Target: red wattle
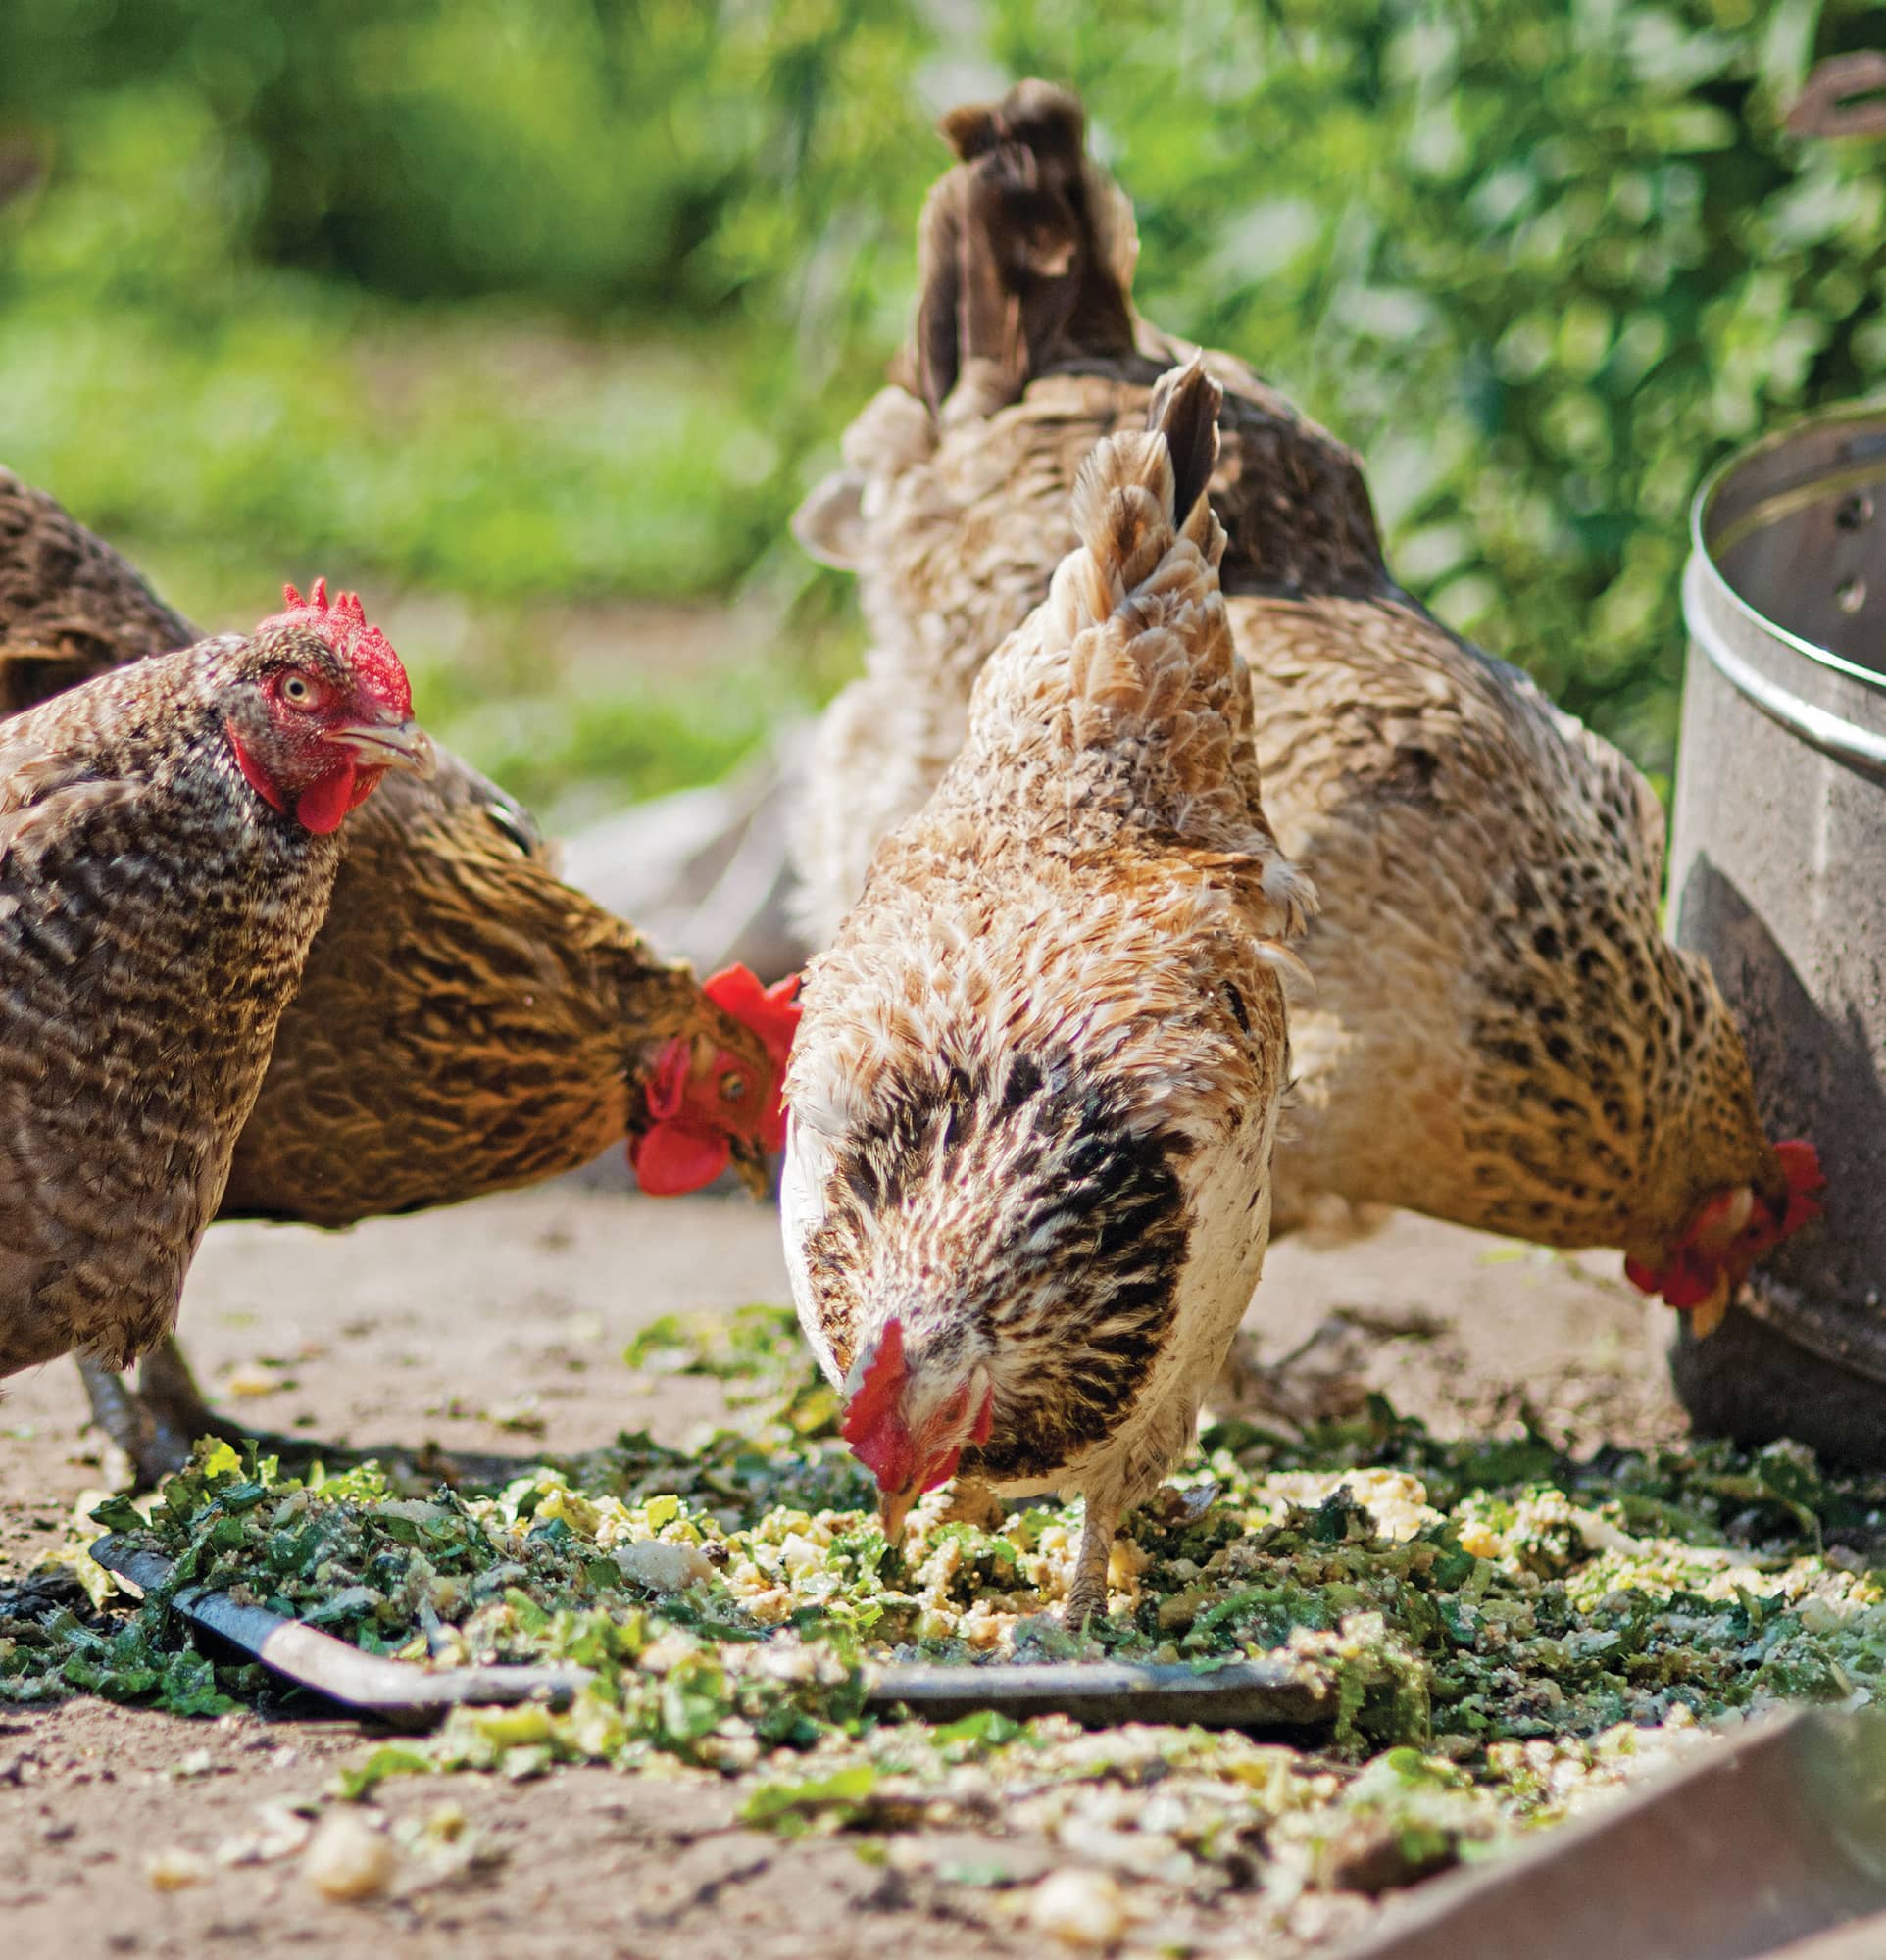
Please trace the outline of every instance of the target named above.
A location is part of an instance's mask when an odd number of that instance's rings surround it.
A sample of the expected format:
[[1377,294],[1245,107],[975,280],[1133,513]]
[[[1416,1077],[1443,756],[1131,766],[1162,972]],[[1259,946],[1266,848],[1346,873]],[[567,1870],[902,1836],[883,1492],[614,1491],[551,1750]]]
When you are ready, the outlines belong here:
[[1624,1266],[1625,1276],[1631,1284],[1646,1295],[1654,1296],[1660,1293],[1663,1284],[1663,1275],[1633,1258],[1627,1257]]
[[701,1130],[681,1120],[660,1121],[629,1145],[628,1158],[644,1194],[655,1197],[672,1197],[695,1191],[715,1181],[728,1166],[732,1154],[729,1140],[722,1134]]
[[343,760],[333,772],[318,780],[302,793],[296,804],[295,818],[311,833],[323,836],[337,830],[354,803],[356,769],[352,760]]
[[1716,1272],[1685,1254],[1665,1276],[1663,1292],[1665,1302],[1673,1309],[1686,1310],[1702,1304],[1715,1289]]
[[914,1479],[916,1468],[915,1450],[910,1433],[900,1416],[892,1412],[875,1424],[854,1436],[848,1433],[847,1440],[854,1455],[871,1471],[880,1489],[886,1493],[906,1490]]
[[280,792],[253,757],[230,724],[228,732],[232,750],[243,777],[268,805],[276,810],[285,813],[286,806]]
[[355,783],[348,806],[349,810],[359,808],[376,788],[386,771],[383,766],[357,767],[355,773]]

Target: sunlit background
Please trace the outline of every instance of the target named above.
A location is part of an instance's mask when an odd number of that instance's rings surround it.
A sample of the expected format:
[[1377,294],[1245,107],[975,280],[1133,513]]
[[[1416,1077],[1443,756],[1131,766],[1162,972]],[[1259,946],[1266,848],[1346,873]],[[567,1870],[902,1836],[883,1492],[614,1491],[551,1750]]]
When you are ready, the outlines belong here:
[[1877,141],[1799,142],[1780,120],[1817,56],[1886,41],[1886,10],[1807,0],[1118,0],[989,6],[933,0],[7,0],[0,7],[0,457],[133,554],[173,602],[208,626],[243,623],[316,569],[358,583],[396,630],[432,726],[561,822],[717,774],[851,672],[862,642],[847,584],[800,559],[785,523],[906,326],[921,194],[947,159],[929,127],[938,110],[1036,73],[1083,90],[1097,147],[1138,204],[1142,309],[1166,328],[1237,350],[1365,453],[1399,574],[1453,623],[1519,661],[1656,771],[1669,761],[1681,646],[1675,599],[1690,493],[1723,449],[1813,403],[1861,393],[1886,376],[1886,205]]

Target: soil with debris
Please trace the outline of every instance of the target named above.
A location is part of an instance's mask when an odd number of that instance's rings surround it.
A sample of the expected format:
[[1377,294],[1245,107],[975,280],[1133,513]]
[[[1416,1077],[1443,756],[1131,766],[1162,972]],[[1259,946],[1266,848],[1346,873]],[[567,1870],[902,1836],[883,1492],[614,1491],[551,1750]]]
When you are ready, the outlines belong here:
[[[1045,1769],[1025,1801],[979,1763],[988,1736],[966,1737],[937,1798],[879,1818],[858,1767],[808,1766],[794,1833],[780,1829],[777,1765],[717,1775],[654,1752],[621,1769],[547,1762],[546,1750],[497,1751],[501,1771],[379,1779],[363,1804],[334,1795],[386,1738],[348,1721],[289,1717],[266,1694],[263,1707],[195,1720],[83,1698],[47,1707],[0,1705],[0,1911],[33,1950],[170,1953],[232,1938],[347,1955],[397,1936],[409,1952],[592,1953],[600,1940],[645,1952],[841,1955],[897,1941],[914,1953],[989,1954],[1108,1946],[1224,1954],[1299,1950],[1351,1933],[1423,1868],[1421,1828],[1370,1833],[1365,1814],[1345,1841],[1327,1842],[1282,1919],[1260,1914],[1237,1852],[1167,1852],[1147,1808],[1169,1810],[1178,1846],[1191,1763],[1169,1732],[1122,1732],[1106,1777],[1065,1801]],[[773,1216],[733,1200],[667,1205],[570,1186],[329,1236],[267,1227],[218,1227],[190,1278],[182,1334],[214,1398],[271,1429],[367,1445],[435,1441],[449,1452],[571,1453],[634,1430],[677,1449],[728,1415],[740,1379],[663,1368],[660,1341],[634,1340],[668,1315],[733,1311],[786,1297]],[[1348,1244],[1297,1240],[1274,1249],[1252,1321],[1242,1406],[1252,1423],[1288,1429],[1353,1418],[1377,1391],[1440,1435],[1653,1446],[1681,1436],[1651,1345],[1663,1326],[1616,1281],[1469,1235],[1405,1218]],[[76,1504],[92,1504],[110,1482],[73,1372],[63,1365],[14,1383],[0,1412],[0,1587],[61,1545]],[[1044,1767],[1092,1752],[1092,1741],[1048,1726],[1040,1740]],[[1277,1756],[1244,1744],[1243,1781],[1272,1776]],[[1483,1554],[1497,1557],[1512,1519],[1488,1514]],[[1428,1780],[1414,1750],[1389,1778]]]

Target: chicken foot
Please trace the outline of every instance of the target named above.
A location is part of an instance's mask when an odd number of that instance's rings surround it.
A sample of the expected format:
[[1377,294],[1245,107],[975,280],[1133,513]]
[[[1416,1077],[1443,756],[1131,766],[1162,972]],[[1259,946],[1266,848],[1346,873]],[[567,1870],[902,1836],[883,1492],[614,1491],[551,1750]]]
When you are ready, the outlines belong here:
[[[131,1463],[135,1489],[149,1489],[188,1461],[197,1436],[223,1433],[223,1426],[203,1401],[188,1368],[169,1339],[144,1361],[138,1382],[91,1357],[79,1356],[77,1362],[94,1422]],[[174,1366],[152,1366],[164,1355],[174,1356]]]
[[189,1462],[197,1439],[211,1436],[236,1447],[253,1441],[262,1453],[276,1456],[287,1469],[303,1468],[318,1457],[330,1464],[357,1460],[357,1451],[305,1438],[276,1435],[218,1414],[206,1401],[174,1337],[167,1337],[141,1358],[135,1387],[128,1374],[112,1371],[94,1360],[80,1358],[78,1364],[94,1420],[130,1461],[137,1490],[151,1489]]
[[[77,1358],[94,1421],[131,1462],[137,1490],[153,1488],[166,1476],[187,1464],[196,1440],[208,1435],[237,1445],[256,1433],[216,1413],[206,1402],[174,1338],[168,1337],[143,1356],[134,1386],[127,1371],[120,1373],[89,1357]],[[260,1437],[265,1447],[306,1451],[310,1446],[300,1439]]]
[[137,1381],[81,1356],[77,1361],[94,1421],[131,1462],[136,1490],[154,1489],[165,1477],[188,1464],[197,1439],[212,1436],[238,1448],[253,1441],[262,1454],[275,1456],[286,1473],[302,1474],[318,1460],[330,1469],[376,1461],[396,1479],[408,1479],[428,1491],[441,1483],[477,1487],[502,1484],[543,1461],[543,1457],[448,1452],[429,1443],[416,1447],[391,1445],[364,1448],[264,1431],[218,1413],[206,1402],[177,1343],[170,1336],[143,1356]]
[[1064,1606],[1063,1619],[1067,1630],[1078,1634],[1089,1617],[1106,1618],[1108,1603],[1108,1574],[1113,1544],[1123,1508],[1117,1495],[1103,1497],[1091,1491],[1086,1494],[1083,1530],[1076,1560],[1074,1576]]

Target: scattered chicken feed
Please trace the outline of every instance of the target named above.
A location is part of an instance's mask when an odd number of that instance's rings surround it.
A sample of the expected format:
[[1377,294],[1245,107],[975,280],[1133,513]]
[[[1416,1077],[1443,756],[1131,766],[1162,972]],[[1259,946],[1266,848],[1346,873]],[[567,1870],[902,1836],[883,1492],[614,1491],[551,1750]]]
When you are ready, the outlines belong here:
[[[1260,1886],[1277,1907],[1323,1890],[1382,1892],[1550,1822],[1751,1712],[1781,1701],[1870,1699],[1886,1671],[1886,1479],[1838,1479],[1789,1445],[1747,1455],[1715,1444],[1570,1461],[1536,1435],[1443,1443],[1376,1399],[1359,1419],[1291,1438],[1239,1422],[1207,1427],[1198,1456],[1116,1545],[1110,1621],[1075,1641],[1051,1616],[1070,1573],[1079,1513],[1049,1501],[982,1518],[953,1515],[941,1492],[918,1507],[903,1553],[889,1551],[875,1524],[869,1479],[831,1436],[835,1403],[807,1367],[790,1315],[753,1308],[731,1321],[658,1325],[630,1350],[635,1366],[719,1375],[736,1422],[687,1454],[636,1438],[522,1473],[499,1490],[412,1494],[374,1465],[294,1479],[270,1460],[212,1444],[151,1502],[101,1504],[69,1552],[98,1603],[88,1612],[53,1586],[0,1626],[0,1698],[30,1703],[86,1691],[200,1715],[283,1694],[262,1668],[220,1665],[166,1601],[176,1586],[210,1586],[421,1666],[566,1660],[595,1671],[571,1705],[456,1710],[436,1736],[365,1746],[339,1792],[358,1799],[386,1778],[468,1766],[524,1779],[575,1760],[743,1778],[747,1822],[780,1832],[850,1831],[862,1843],[941,1825],[1039,1829],[1080,1865],[1212,1888]],[[1235,1658],[1281,1657],[1330,1690],[1336,1718],[1307,1748],[1223,1733],[1138,1726],[1086,1733],[1062,1716],[1020,1724],[991,1710],[941,1726],[866,1714],[862,1668],[870,1661],[1068,1660],[1102,1655],[1216,1668]],[[176,1561],[173,1588],[127,1602],[83,1554],[100,1524]]]

